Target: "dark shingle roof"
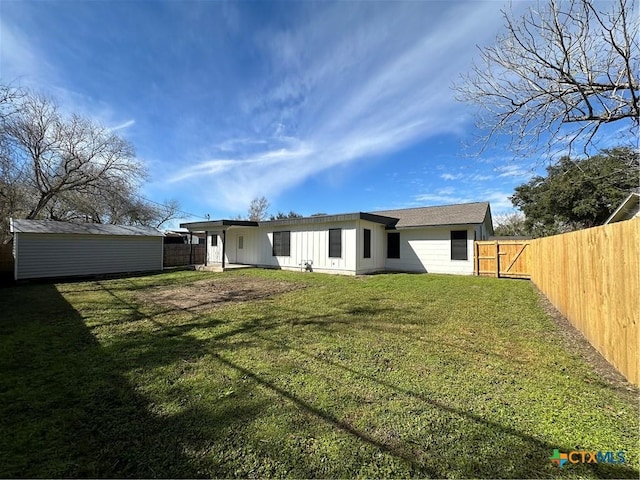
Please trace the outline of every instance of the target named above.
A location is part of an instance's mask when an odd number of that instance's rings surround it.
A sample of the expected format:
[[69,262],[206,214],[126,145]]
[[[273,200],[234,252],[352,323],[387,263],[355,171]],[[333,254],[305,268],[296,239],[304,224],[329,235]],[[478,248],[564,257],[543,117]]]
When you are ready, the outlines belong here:
[[489,202],[477,202],[473,203],[425,207],[393,210],[378,211],[372,213],[389,217],[397,218],[396,228],[445,225],[472,224],[479,224],[483,222],[487,213],[489,206]]
[[73,223],[48,220],[35,220],[13,219],[11,226],[11,231],[15,233],[36,233],[59,234],[84,234],[107,235],[132,236],[164,236],[162,232],[154,228],[141,226],[110,225],[90,223]]

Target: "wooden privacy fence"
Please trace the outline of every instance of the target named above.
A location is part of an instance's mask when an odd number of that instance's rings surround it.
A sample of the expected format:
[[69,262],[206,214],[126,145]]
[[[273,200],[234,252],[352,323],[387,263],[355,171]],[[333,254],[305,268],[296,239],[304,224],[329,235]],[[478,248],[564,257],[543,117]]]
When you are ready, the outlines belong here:
[[164,244],[163,263],[164,267],[183,266],[194,264],[204,264],[205,252],[206,246],[197,244],[192,245],[186,244]]
[[529,258],[531,270],[531,280],[572,324],[581,331],[594,347],[632,383],[639,385],[638,354],[640,311],[640,218],[545,238],[531,240]]
[[13,276],[14,268],[14,261],[13,254],[12,250],[13,246],[12,244],[2,244],[0,247],[0,275],[5,276],[9,275]]
[[500,240],[496,241],[477,241],[474,245],[474,269],[475,275],[513,278],[530,278],[530,240]]

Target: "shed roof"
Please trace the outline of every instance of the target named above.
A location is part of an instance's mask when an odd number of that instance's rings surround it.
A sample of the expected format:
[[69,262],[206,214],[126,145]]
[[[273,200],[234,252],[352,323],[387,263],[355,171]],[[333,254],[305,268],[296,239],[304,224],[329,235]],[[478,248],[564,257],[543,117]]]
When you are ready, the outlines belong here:
[[373,213],[383,216],[397,218],[398,220],[394,227],[399,228],[446,225],[476,224],[480,224],[484,222],[489,206],[489,202],[476,202],[472,203],[437,206],[392,210],[378,211]]
[[79,234],[102,235],[125,236],[156,236],[161,237],[165,235],[155,228],[140,226],[111,225],[90,223],[74,223],[49,220],[34,220],[12,219],[11,224],[11,233],[18,233],[62,234]]

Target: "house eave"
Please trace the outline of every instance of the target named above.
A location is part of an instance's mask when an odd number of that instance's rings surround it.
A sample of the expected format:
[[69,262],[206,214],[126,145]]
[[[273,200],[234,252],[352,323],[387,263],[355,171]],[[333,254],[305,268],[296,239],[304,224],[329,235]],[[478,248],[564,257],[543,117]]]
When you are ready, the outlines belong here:
[[405,230],[411,230],[429,228],[441,228],[460,227],[464,226],[471,227],[475,227],[480,225],[483,223],[470,223],[467,222],[463,223],[457,223],[435,224],[418,225],[400,226],[396,226],[392,225],[386,227],[386,230],[398,230],[396,231]]
[[332,223],[359,220],[364,220],[385,225],[398,221],[397,219],[369,213],[365,212],[355,212],[357,213],[352,213],[329,215],[322,215],[306,217],[281,219],[260,222],[260,226],[277,226],[300,225],[326,223]]
[[260,223],[253,221],[239,220],[221,219],[221,220],[198,222],[189,222],[179,224],[180,228],[186,228],[189,232],[202,231],[206,231],[224,228],[225,227],[258,227]]
[[640,194],[634,192],[629,195],[604,223],[605,224],[613,223],[622,220],[630,212],[637,208],[640,203]]

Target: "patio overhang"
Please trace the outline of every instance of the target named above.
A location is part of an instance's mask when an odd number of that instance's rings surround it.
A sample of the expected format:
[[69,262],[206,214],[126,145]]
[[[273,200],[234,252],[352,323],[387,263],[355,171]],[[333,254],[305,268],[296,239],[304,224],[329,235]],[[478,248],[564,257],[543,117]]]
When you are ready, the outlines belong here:
[[198,231],[208,231],[224,229],[227,227],[232,227],[236,226],[241,227],[257,227],[259,226],[258,222],[243,220],[233,220],[223,219],[221,220],[199,222],[180,223],[180,228],[185,228],[189,231],[193,232]]

